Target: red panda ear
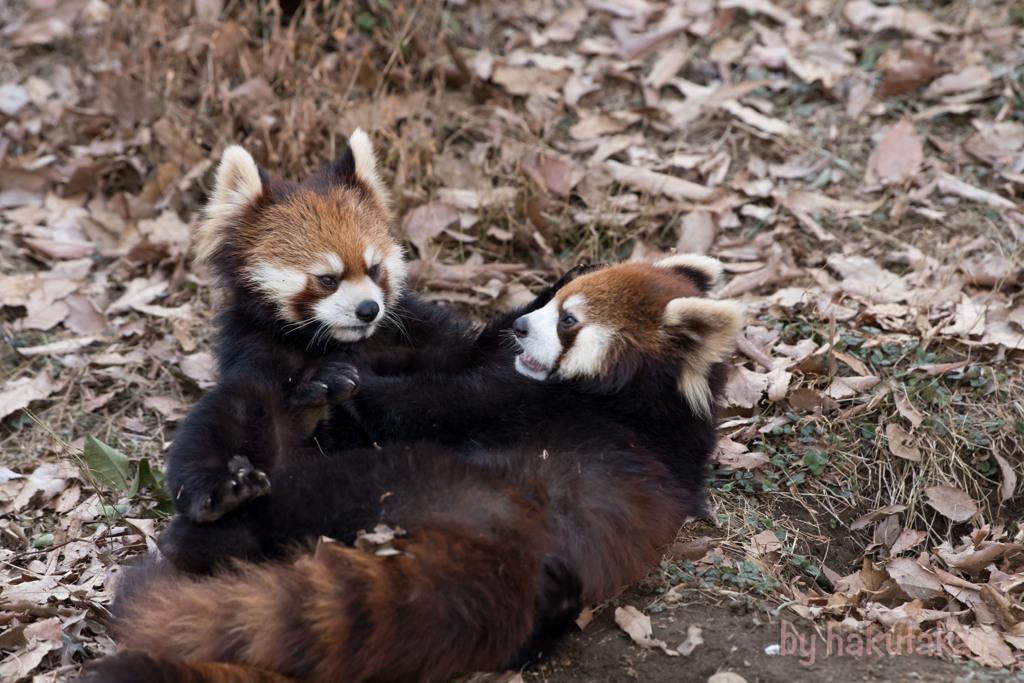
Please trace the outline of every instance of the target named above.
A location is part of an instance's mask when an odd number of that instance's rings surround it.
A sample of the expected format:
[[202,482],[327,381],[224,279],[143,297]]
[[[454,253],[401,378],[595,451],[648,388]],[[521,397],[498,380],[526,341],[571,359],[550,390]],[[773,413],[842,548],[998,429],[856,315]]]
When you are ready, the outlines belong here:
[[195,245],[195,261],[200,262],[207,261],[223,238],[222,232],[239,211],[262,195],[263,183],[259,169],[254,159],[246,150],[239,146],[231,146],[224,151],[221,162],[216,172],[211,197],[205,209],[205,219],[196,232]]
[[721,262],[709,256],[691,253],[686,253],[670,256],[655,263],[655,267],[669,268],[692,281],[702,293],[706,293],[717,285],[722,276],[723,268]]
[[391,203],[390,194],[379,173],[377,160],[371,140],[365,132],[358,128],[351,135],[345,154],[335,164],[342,162],[347,157],[351,158],[353,175],[367,184],[376,196],[383,207],[389,208]]
[[709,419],[714,415],[713,397],[708,381],[708,372],[713,364],[725,361],[730,357],[744,320],[742,308],[738,302],[712,300],[696,297],[682,297],[670,301],[663,314],[662,325],[670,335],[685,344],[679,370],[678,387],[698,414]]

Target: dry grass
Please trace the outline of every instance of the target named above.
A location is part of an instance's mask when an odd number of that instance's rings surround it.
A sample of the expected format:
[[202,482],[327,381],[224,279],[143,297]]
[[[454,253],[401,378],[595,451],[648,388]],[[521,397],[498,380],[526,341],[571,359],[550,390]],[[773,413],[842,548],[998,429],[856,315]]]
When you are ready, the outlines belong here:
[[[443,304],[484,316],[583,260],[599,262],[662,253],[694,238],[694,213],[709,215],[709,252],[726,262],[731,291],[751,312],[745,350],[737,356],[723,434],[765,456],[755,468],[715,465],[713,519],[684,528],[684,538],[712,537],[698,556],[669,557],[653,588],[675,585],[827,619],[850,615],[867,624],[864,593],[850,599],[841,612],[817,611],[868,558],[879,572],[894,558],[918,558],[966,580],[997,587],[1019,611],[1021,567],[1021,498],[1000,488],[1024,472],[1021,362],[1021,148],[1019,130],[999,129],[1003,152],[977,137],[986,126],[1024,122],[1021,15],[1012,3],[956,1],[925,9],[931,20],[964,31],[928,39],[910,22],[901,30],[854,26],[837,4],[780,2],[793,18],[790,32],[764,13],[716,7],[661,43],[652,39],[669,12],[659,5],[630,18],[593,10],[575,16],[572,2],[538,0],[525,9],[511,3],[307,3],[292,16],[276,3],[227,3],[222,13],[203,18],[202,4],[144,0],[119,6],[59,4],[69,33],[47,39],[28,1],[1,6],[0,82],[22,87],[30,102],[0,117],[0,273],[0,371],[5,381],[53,378],[26,412],[13,411],[0,421],[2,464],[24,475],[60,461],[80,474],[53,476],[45,493],[28,496],[24,478],[0,484],[0,550],[9,584],[25,586],[56,571],[78,592],[63,602],[0,599],[15,628],[50,617],[85,625],[70,636],[83,652],[52,643],[37,666],[51,673],[111,648],[95,620],[109,596],[102,571],[141,550],[160,524],[141,517],[158,503],[151,495],[107,494],[131,522],[99,515],[94,483],[73,458],[90,435],[140,460],[159,465],[182,409],[195,401],[207,379],[192,363],[211,348],[214,301],[187,259],[187,227],[195,225],[214,160],[228,142],[240,142],[273,172],[298,178],[337,155],[354,126],[370,130],[395,190],[399,233],[409,239],[414,285]],[[25,323],[66,301],[67,293],[37,307],[12,293],[32,273],[64,280],[94,303],[102,327],[85,333],[66,315],[51,325]],[[919,166],[886,186],[867,181],[884,132],[904,118],[913,124],[922,157]],[[896,61],[923,45],[936,69],[904,94],[857,102],[856,87],[878,87]],[[613,176],[608,160],[696,183],[712,191],[703,201]],[[968,533],[977,552],[997,541],[1007,548],[978,573],[950,565],[934,549],[959,545]],[[955,522],[927,503],[928,489],[957,488],[979,507],[976,516]],[[861,271],[902,281],[906,296],[886,302],[835,260],[865,257]],[[927,94],[934,79],[980,64],[990,69],[991,82],[941,95]],[[423,205],[453,204],[459,222],[441,231],[410,218]],[[938,187],[944,172],[1013,205],[997,206]],[[887,431],[894,423],[912,435],[920,460],[895,456]],[[81,349],[26,356],[23,349],[92,335],[98,341]],[[137,306],[110,306],[139,282],[165,288]],[[973,629],[988,619],[968,601],[959,621]],[[767,530],[781,543],[761,553],[751,544]],[[983,328],[961,330],[971,309],[985,314]],[[773,370],[788,373],[777,396],[765,383]],[[866,378],[878,381],[838,394],[837,382]],[[892,546],[903,532],[925,532],[911,547]],[[560,17],[576,28],[564,39],[551,37]],[[57,242],[75,244],[77,258],[52,254]],[[884,607],[896,610],[910,598],[893,591]],[[859,517],[892,506],[899,510],[856,525]],[[590,135],[576,126],[596,119],[606,128]],[[788,51],[789,68],[773,60],[770,49]],[[449,190],[466,191],[474,200],[458,206]],[[958,612],[952,601],[933,599],[928,606]],[[930,373],[928,367],[959,361],[964,365]],[[996,622],[1002,633],[1021,624]]]

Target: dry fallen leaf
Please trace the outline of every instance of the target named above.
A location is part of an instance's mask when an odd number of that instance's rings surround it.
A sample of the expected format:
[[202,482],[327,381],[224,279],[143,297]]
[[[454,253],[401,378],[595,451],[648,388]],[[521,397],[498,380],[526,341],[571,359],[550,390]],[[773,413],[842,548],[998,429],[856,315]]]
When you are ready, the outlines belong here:
[[889,551],[891,555],[897,555],[913,548],[925,541],[927,537],[927,532],[907,529],[902,531],[898,537],[889,547]]
[[912,404],[907,396],[902,393],[898,393],[895,398],[895,406],[902,417],[906,418],[911,424],[911,426],[914,430],[922,424],[924,417]]
[[459,222],[459,211],[453,206],[443,202],[432,202],[420,206],[407,213],[403,221],[403,230],[409,241],[413,243],[421,257],[427,257],[427,245],[441,234],[447,228]]
[[826,391],[826,395],[837,400],[852,398],[863,393],[869,391],[881,381],[879,377],[875,376],[868,376],[864,377],[836,377],[831,383]]
[[924,159],[921,141],[913,126],[907,119],[903,118],[888,129],[869,159],[865,179],[869,182],[879,182],[884,185],[901,184],[912,178],[921,165]]
[[991,122],[975,119],[972,123],[978,131],[963,143],[963,149],[984,162],[997,169],[1012,169],[1018,166],[1024,144],[1024,124],[1014,121]]
[[697,210],[686,214],[681,221],[680,230],[680,236],[676,246],[678,253],[688,253],[707,254],[714,242],[717,230],[710,212]]
[[740,365],[732,374],[727,382],[724,394],[728,404],[734,406],[747,409],[752,408],[759,402],[762,395],[768,386],[771,379],[768,374],[754,372]]
[[213,356],[208,352],[199,352],[184,357],[179,364],[182,372],[197,383],[201,388],[207,388],[214,385],[217,375],[217,365]]
[[886,564],[885,569],[888,574],[906,594],[913,598],[925,600],[941,597],[944,593],[941,581],[932,573],[913,560],[906,558],[896,558],[891,560]]
[[55,17],[24,24],[9,24],[1,33],[9,38],[11,46],[20,47],[31,45],[45,45],[70,35],[73,31],[67,22]]
[[12,413],[28,406],[31,402],[49,397],[53,389],[53,382],[49,374],[45,372],[41,372],[33,376],[26,376],[6,381],[0,391],[0,419]]
[[684,641],[676,647],[676,651],[684,656],[688,656],[693,653],[696,648],[704,643],[702,635],[702,629],[698,626],[690,624],[687,628],[687,635]]
[[966,292],[962,292],[960,303],[956,306],[953,323],[940,330],[942,334],[960,337],[964,337],[980,335],[985,332],[987,306],[984,301],[975,303]]
[[712,459],[727,468],[738,470],[751,470],[768,464],[769,460],[768,456],[762,452],[751,452],[745,444],[738,443],[724,436],[719,438],[716,450]]
[[920,461],[922,456],[920,450],[915,443],[916,439],[900,425],[895,422],[891,422],[886,425],[885,431],[889,450],[896,456],[916,462]]
[[513,187],[496,187],[483,190],[452,188],[439,188],[437,194],[439,201],[450,205],[460,210],[477,210],[494,206],[501,206],[513,201],[518,194],[519,190]]
[[984,666],[998,668],[1014,666],[1017,662],[1015,655],[1000,635],[992,626],[987,625],[973,626],[968,630],[965,640],[974,656],[973,658]]
[[[19,631],[18,636],[5,649],[11,648],[13,652],[0,663],[0,679],[7,681],[22,680],[35,670],[47,655],[64,647],[62,625],[59,616],[14,627]],[[15,636],[14,632],[5,635]]]
[[507,92],[512,95],[529,95],[533,94],[555,96],[567,80],[571,72],[567,70],[552,70],[536,67],[518,67],[501,64],[495,64],[491,74],[491,80],[495,83],[504,87]]
[[908,297],[909,285],[903,278],[879,266],[873,259],[857,255],[845,256],[836,254],[828,257],[828,265],[842,276],[841,286],[847,292],[868,298],[872,301],[880,303],[891,303],[903,301]]
[[673,176],[653,171],[640,167],[630,167],[615,161],[606,161],[604,165],[611,173],[615,180],[652,194],[662,194],[673,199],[686,199],[696,201],[702,201],[711,197],[714,189]]
[[898,5],[880,6],[868,0],[851,0],[843,6],[843,17],[857,29],[872,32],[879,32],[888,29],[894,29],[901,33],[907,33],[921,39],[935,41],[941,39],[942,34],[947,36],[959,33],[960,29],[938,22],[929,14],[915,7],[907,8]]
[[46,355],[57,356],[76,352],[85,348],[102,339],[100,337],[92,336],[81,337],[61,340],[37,346],[21,347],[17,347],[17,351],[20,355],[28,357]]
[[983,65],[977,65],[964,68],[936,79],[926,89],[922,96],[927,99],[937,99],[945,95],[984,88],[991,84],[993,76],[989,69]]
[[143,401],[143,405],[147,408],[157,411],[169,420],[176,421],[183,419],[188,411],[188,406],[177,399],[166,396],[147,396]]
[[107,306],[105,313],[108,315],[141,305],[148,304],[157,298],[165,296],[167,292],[167,282],[158,276],[151,279],[141,277],[133,279],[129,284],[125,292],[116,300]]
[[524,172],[544,190],[558,197],[566,197],[582,176],[582,172],[566,161],[553,155],[539,153],[521,161]]
[[749,543],[745,545],[746,551],[751,558],[761,558],[776,553],[782,546],[782,542],[773,530],[766,529],[752,537]]
[[956,487],[943,485],[928,488],[924,491],[927,498],[927,503],[945,517],[955,522],[964,522],[979,512],[977,505],[968,493]]
[[1020,551],[1022,547],[1019,543],[1004,543],[988,541],[984,541],[979,544],[967,543],[954,549],[950,546],[949,541],[945,541],[932,550],[949,568],[958,570],[969,576],[979,576],[991,565],[998,562],[1005,556],[1014,554]]
[[946,173],[938,173],[937,178],[937,188],[941,193],[956,195],[972,201],[990,205],[996,208],[1003,208],[1016,209],[1017,205],[1012,201],[990,191],[980,189],[956,178]]
[[82,294],[71,294],[64,300],[68,308],[69,312],[63,323],[66,327],[80,335],[97,335],[108,329],[108,323],[105,317],[90,297]]
[[904,46],[904,54],[900,59],[886,68],[882,81],[877,90],[877,97],[883,98],[905,94],[930,81],[936,73],[936,67],[934,55],[928,50]]
[[1006,459],[997,453],[993,453],[1001,474],[1001,480],[999,488],[999,498],[1000,502],[1005,502],[1011,499],[1015,492],[1018,478],[1016,472]]
[[615,623],[630,636],[633,642],[645,649],[659,648],[666,654],[673,656],[679,656],[679,652],[668,647],[664,640],[654,639],[650,618],[635,608],[628,605],[624,607],[616,607],[614,615]]
[[789,403],[793,411],[799,414],[816,414],[820,413],[823,407],[823,397],[818,391],[805,387],[800,387],[791,392],[788,397]]

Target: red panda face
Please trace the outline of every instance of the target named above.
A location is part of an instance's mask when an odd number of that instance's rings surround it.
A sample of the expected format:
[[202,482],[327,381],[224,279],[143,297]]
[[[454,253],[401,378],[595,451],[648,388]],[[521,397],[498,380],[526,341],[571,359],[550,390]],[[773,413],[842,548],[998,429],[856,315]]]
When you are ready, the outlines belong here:
[[604,321],[594,318],[590,305],[585,294],[580,293],[564,296],[560,294],[542,308],[518,319],[512,328],[523,351],[516,359],[516,368],[521,374],[543,381],[552,375],[565,378],[598,376],[603,367],[616,330]]
[[721,275],[721,263],[709,257],[686,254],[667,258],[657,263],[629,262],[610,266],[577,277],[561,288],[546,306],[518,319],[512,327],[523,352],[515,360],[517,371],[534,379],[589,379],[624,384],[640,367],[652,363],[674,365],[678,370],[679,387],[698,413],[708,414],[712,409],[707,374],[711,365],[729,357],[742,321],[742,312],[735,302],[707,300],[704,296]]
[[262,178],[253,158],[238,146],[227,149],[218,170],[205,221],[196,235],[196,261],[210,260],[216,268],[229,272],[241,285],[251,291],[291,329],[306,329],[315,339],[325,335],[342,342],[358,341],[371,335],[400,296],[407,275],[402,248],[390,233],[389,197],[379,177],[371,144],[364,132],[356,130],[342,158],[300,185]]
[[254,219],[257,224],[246,242],[244,277],[277,312],[280,318],[296,326],[319,325],[338,341],[356,341],[370,336],[399,296],[405,279],[405,264],[401,248],[391,236],[385,215],[356,191],[345,188],[326,196],[317,192],[297,191],[278,204],[273,204]]

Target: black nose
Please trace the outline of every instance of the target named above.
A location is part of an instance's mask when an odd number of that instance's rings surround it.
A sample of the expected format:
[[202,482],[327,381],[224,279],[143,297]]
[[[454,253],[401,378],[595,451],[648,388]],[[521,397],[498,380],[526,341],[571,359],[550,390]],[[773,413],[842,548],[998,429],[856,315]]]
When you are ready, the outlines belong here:
[[379,311],[379,306],[374,300],[365,300],[359,304],[355,312],[356,316],[362,321],[368,323],[376,319]]
[[528,334],[528,326],[524,317],[520,317],[513,322],[513,331],[517,338],[525,338]]

